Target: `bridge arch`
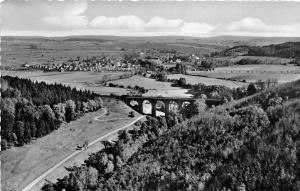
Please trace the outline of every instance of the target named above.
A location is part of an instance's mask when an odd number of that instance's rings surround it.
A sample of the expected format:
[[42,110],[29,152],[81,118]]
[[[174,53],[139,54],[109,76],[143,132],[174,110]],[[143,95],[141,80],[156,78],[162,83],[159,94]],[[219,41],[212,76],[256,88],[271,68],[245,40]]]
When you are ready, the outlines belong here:
[[178,101],[172,100],[169,102],[169,111],[171,111],[175,112],[179,111],[181,107],[180,104],[181,103],[176,102]]
[[187,107],[190,103],[191,105],[191,101],[185,101],[181,103],[181,107],[183,108]]
[[142,101],[143,108],[142,113],[145,114],[151,114],[151,111],[153,106],[152,106],[150,101],[146,99]]
[[[195,101],[195,99],[190,98],[186,98],[166,97],[151,97],[135,96],[137,97],[132,96],[128,96],[124,99],[126,99],[126,103],[131,106],[133,105],[138,108],[137,111],[141,113],[150,114],[154,116],[157,114],[156,110],[162,110],[162,106],[164,105],[164,111],[166,117],[169,113],[169,110],[180,110],[180,109],[185,107],[189,104]],[[221,100],[215,99],[206,99],[206,104],[209,106],[214,105],[218,105],[222,103]],[[144,111],[144,107],[145,107],[147,111]],[[136,103],[137,101],[138,105],[137,107]],[[134,101],[136,102],[131,102]]]
[[155,116],[165,116],[165,110],[166,106],[165,102],[161,100],[157,100],[155,106],[155,115],[153,114]]
[[134,109],[137,110],[139,109],[139,105],[138,101],[132,100],[130,101],[129,101],[128,105]]

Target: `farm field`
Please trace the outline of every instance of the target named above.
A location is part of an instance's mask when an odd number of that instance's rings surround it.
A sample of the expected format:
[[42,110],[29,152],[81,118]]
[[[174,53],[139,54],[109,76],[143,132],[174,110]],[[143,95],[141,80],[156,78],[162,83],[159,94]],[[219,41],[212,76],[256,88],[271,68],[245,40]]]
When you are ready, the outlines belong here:
[[73,37],[55,37],[51,38],[43,37],[2,37],[2,48],[1,52],[2,60],[2,66],[12,66],[19,67],[26,63],[31,65],[40,64],[59,64],[71,58],[75,58],[79,56],[83,58],[95,56],[99,56],[108,55],[118,57],[123,55],[124,51],[139,50],[153,48],[164,50],[174,49],[178,51],[193,53],[200,52],[204,54],[220,50],[226,47],[225,45],[221,45],[214,42],[208,43],[203,39],[197,39],[186,37],[150,37],[146,38],[130,37],[100,36],[89,37],[85,36],[79,36]]
[[33,71],[35,72],[29,71],[2,71],[1,74],[2,75],[16,76],[22,78],[28,78],[35,81],[43,81],[47,83],[60,83],[83,90],[88,89],[102,95],[109,95],[112,93],[119,95],[125,94],[129,91],[123,88],[111,87],[102,86],[102,81],[104,76],[111,76],[111,80],[112,79],[125,73],[120,72],[107,72],[103,73],[95,72],[50,72],[46,73],[39,71]]
[[107,36],[80,36],[58,37],[48,38],[50,37],[10,37],[4,36],[1,40],[1,62],[2,66],[12,66],[19,67],[26,63],[31,65],[40,64],[59,64],[71,58],[75,58],[79,56],[83,58],[95,56],[109,55],[117,57],[121,56],[126,51],[138,50],[154,48],[164,50],[171,50],[173,49],[178,51],[192,54],[199,53],[202,55],[222,50],[231,46],[242,44],[262,45],[275,44],[291,41],[299,41],[299,38],[261,38],[241,37],[216,37],[206,38],[166,36],[150,37],[129,37]]
[[205,76],[213,78],[221,78],[241,81],[246,79],[246,82],[254,82],[258,80],[277,79],[279,83],[283,83],[292,81],[296,80],[300,78],[300,67],[296,66],[288,65],[287,66],[283,65],[234,65],[236,66],[220,67],[214,69],[216,70],[212,71],[189,71],[189,74],[193,75],[197,76],[195,75]]
[[2,40],[2,60],[3,66],[10,66],[8,65],[20,66],[26,62],[31,65],[40,64],[49,64],[47,63],[56,64],[61,63],[67,60],[72,57],[74,58],[78,56],[82,57],[86,57],[99,56],[105,54],[116,55],[120,55],[120,51],[115,47],[110,47],[110,41],[100,40],[94,42],[84,41],[66,41],[54,39],[39,38],[27,39],[28,38],[20,39],[16,39],[7,37]]
[[[134,120],[133,118],[129,118],[128,115],[129,111],[133,111],[128,106],[121,102],[116,102],[115,99],[107,98],[103,98],[104,104],[109,112],[109,115],[105,115],[100,119],[111,119],[122,118],[122,120],[102,121],[96,121],[95,118],[104,114],[104,110],[102,109],[95,112],[89,113],[77,120],[64,125],[57,130],[44,137],[38,139],[30,144],[20,147],[13,147],[12,149],[6,150],[1,152],[2,172],[1,176],[2,188],[9,188],[12,190],[20,190],[41,174],[75,151],[77,145],[82,145],[85,140],[92,141],[103,135],[127,124]],[[137,114],[136,117],[141,116]],[[94,147],[90,149],[95,149]]]
[[175,87],[171,86],[171,83],[167,82],[161,82],[154,80],[156,79],[147,78],[139,76],[134,76],[129,78],[118,80],[113,81],[113,84],[122,85],[125,87],[129,86],[133,87],[137,85],[138,86],[143,87],[150,90],[146,93],[142,95],[147,96],[153,96],[172,97],[189,97],[193,96],[191,94],[187,94],[188,89],[183,89],[179,87]]
[[171,74],[173,75],[168,75],[166,76],[170,79],[176,79],[185,78],[187,83],[192,84],[196,84],[201,83],[207,85],[223,85],[230,88],[235,88],[245,86],[248,84],[243,82],[239,82],[233,81],[220,79],[203,77],[199,76],[195,76],[179,74]]

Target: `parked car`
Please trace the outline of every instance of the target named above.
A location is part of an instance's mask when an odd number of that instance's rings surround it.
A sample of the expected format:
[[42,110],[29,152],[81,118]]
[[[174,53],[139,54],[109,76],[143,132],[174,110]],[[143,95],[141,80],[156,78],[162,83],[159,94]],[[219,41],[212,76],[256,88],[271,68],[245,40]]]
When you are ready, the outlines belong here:
[[135,117],[134,111],[130,111],[129,113],[129,117]]

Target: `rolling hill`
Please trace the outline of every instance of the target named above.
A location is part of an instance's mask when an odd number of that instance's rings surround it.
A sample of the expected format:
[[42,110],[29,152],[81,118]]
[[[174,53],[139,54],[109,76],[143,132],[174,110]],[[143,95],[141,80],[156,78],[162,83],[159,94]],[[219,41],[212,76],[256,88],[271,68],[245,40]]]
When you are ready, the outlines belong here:
[[[291,41],[300,42],[300,38],[296,37],[267,37],[251,37],[229,36],[222,36],[203,38],[179,36],[166,36],[144,37],[107,36],[68,36],[64,37],[18,36],[4,36],[2,39],[1,46],[2,66],[19,66],[25,63],[34,64],[46,64],[50,62],[59,63],[72,57],[78,57],[76,56],[87,57],[97,56],[105,54],[120,56],[124,52],[121,50],[138,50],[156,48],[154,49],[169,50],[174,50],[185,53],[203,55],[228,49],[228,48],[238,46],[251,46],[276,44]],[[281,47],[282,50],[287,51],[283,47]],[[276,49],[278,45],[274,45]]]
[[276,57],[293,58],[300,57],[300,42],[284,42],[286,43],[278,44],[273,44],[265,46],[257,46],[241,45],[226,49],[218,53],[217,54],[217,55],[226,56],[239,56],[243,55],[252,56],[265,56]]

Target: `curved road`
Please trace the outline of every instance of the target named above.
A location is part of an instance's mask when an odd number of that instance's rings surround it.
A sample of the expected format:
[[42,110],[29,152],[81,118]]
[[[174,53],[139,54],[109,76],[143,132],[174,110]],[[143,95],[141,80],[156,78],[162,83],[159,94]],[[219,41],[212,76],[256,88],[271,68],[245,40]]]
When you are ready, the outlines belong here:
[[[49,169],[34,180],[24,188],[23,187],[22,191],[29,191],[37,184],[41,181],[48,175],[64,163],[78,154],[84,150],[77,150],[75,151],[67,157],[58,163],[54,166]],[[145,116],[140,116],[128,124],[117,129],[113,131],[106,134],[107,135],[102,136],[88,144],[88,146],[91,146],[105,138],[115,133],[132,125],[139,120]],[[100,121],[98,118],[99,118],[105,115],[107,112],[106,108],[104,108],[104,113],[101,115],[94,118],[94,120]],[[107,119],[107,121],[111,120],[112,119]],[[105,121],[106,120],[101,120],[101,121]],[[118,119],[122,119],[124,118],[120,118]],[[114,118],[117,119],[119,118]]]

